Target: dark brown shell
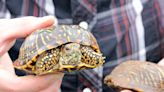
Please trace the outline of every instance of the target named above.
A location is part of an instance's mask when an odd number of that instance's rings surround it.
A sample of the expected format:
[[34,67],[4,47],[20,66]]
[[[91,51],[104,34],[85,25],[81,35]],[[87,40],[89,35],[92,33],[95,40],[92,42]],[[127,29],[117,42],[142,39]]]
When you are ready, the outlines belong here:
[[41,54],[45,51],[50,49],[55,48],[63,44],[71,42],[75,42],[80,44],[89,46],[93,47],[93,48],[96,52],[100,53],[98,45],[95,38],[94,37],[90,32],[84,29],[77,25],[57,25],[59,26],[55,27],[54,26],[50,28],[38,30],[34,32],[29,36],[25,39],[25,41],[22,45],[20,49],[20,52],[18,60],[20,63],[20,65],[24,65],[28,63],[31,60],[35,61],[36,57]]
[[153,63],[148,62],[132,61],[128,61],[126,62],[125,62],[116,67],[112,72],[112,73],[105,77],[104,82],[110,87],[114,87],[120,89],[130,89],[134,91],[141,92],[164,92],[164,67],[158,65]]

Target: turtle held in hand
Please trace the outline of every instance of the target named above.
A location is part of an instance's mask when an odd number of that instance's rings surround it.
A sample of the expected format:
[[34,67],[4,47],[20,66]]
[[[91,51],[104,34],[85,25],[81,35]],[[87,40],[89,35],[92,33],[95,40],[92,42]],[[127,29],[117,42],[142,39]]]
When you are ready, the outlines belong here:
[[43,29],[38,30],[34,32],[26,38],[20,49],[19,57],[18,58],[14,63],[15,68],[26,71],[26,72],[31,73],[38,75],[39,75],[56,72],[61,72],[78,70],[90,68],[95,68],[102,65],[104,63],[104,59],[105,59],[102,55],[99,49],[99,47],[95,38],[90,32],[84,29],[77,25],[57,25],[59,26],[54,26],[49,28]]
[[110,87],[120,90],[128,89],[129,90],[136,92],[164,92],[164,67],[150,62],[131,61],[130,61],[127,61],[117,66],[111,73],[112,74],[107,75],[104,80],[105,84],[106,84]]

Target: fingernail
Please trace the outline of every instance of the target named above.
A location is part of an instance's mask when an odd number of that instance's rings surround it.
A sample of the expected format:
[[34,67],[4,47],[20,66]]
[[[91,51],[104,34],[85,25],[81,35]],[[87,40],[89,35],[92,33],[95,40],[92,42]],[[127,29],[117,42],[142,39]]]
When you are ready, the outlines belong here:
[[40,25],[41,23],[42,27],[50,26],[55,25],[53,26],[57,25],[57,19],[53,16],[47,16],[39,18],[38,18],[36,22],[34,24],[38,25],[39,24]]
[[39,21],[38,22],[42,23],[48,21],[54,22],[55,20],[56,19],[52,16],[47,16],[39,18]]

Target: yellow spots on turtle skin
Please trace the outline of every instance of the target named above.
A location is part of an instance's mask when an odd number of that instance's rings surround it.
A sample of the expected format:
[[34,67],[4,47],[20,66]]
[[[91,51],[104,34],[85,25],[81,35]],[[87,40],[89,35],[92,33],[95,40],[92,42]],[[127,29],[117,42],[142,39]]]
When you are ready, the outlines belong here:
[[93,50],[97,52],[97,53],[101,53],[98,47],[99,46],[93,45],[92,46]]
[[52,62],[47,62],[48,65],[52,64],[50,63]]
[[43,54],[38,57],[38,62],[36,64],[36,73],[37,75],[40,74],[46,73],[44,74],[50,73],[55,71],[56,70],[51,70],[55,68],[56,69],[57,68],[58,69],[57,65],[56,68],[54,67],[57,63],[58,59],[59,58],[55,56],[58,56],[58,52],[59,53],[58,49],[52,49],[47,51],[43,53],[41,53]]
[[31,52],[30,50],[30,54],[34,54],[34,53],[33,49]]
[[85,62],[83,63],[88,64],[94,67],[102,65],[104,62],[104,57],[102,57],[102,54],[97,53],[93,50],[92,49],[92,48],[86,46],[82,46],[81,50],[82,54],[82,62]]
[[46,55],[45,58],[46,59],[48,59],[50,57]]

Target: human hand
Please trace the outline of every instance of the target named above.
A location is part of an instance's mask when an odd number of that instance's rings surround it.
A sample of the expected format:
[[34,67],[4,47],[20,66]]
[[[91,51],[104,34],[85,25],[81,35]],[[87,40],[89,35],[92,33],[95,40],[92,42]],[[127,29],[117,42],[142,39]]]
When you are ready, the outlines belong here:
[[7,53],[5,54],[1,57],[0,64],[0,92],[57,92],[59,89],[62,81],[63,75],[62,73],[55,74],[51,74],[42,76],[34,76],[30,75],[21,77],[16,76],[14,72],[14,68],[13,67],[12,62]]
[[56,92],[59,90],[63,76],[63,73],[53,74],[46,75],[42,76],[34,76],[30,75],[21,77],[19,77],[15,74],[13,65],[11,60],[8,54],[6,53],[13,43],[16,38],[25,37],[37,29],[38,29],[50,26],[54,24],[54,18],[52,17],[37,18],[33,17],[25,17],[27,18],[9,19],[11,20],[5,19],[1,19],[0,22],[0,35],[1,33],[0,42],[0,57],[1,55],[0,62],[0,92]]
[[4,54],[4,53],[10,49],[10,48],[14,43],[16,38],[20,38],[28,36],[28,35],[37,29],[44,28],[52,25],[57,23],[56,19],[55,18],[51,16],[40,18],[32,17],[33,16],[29,17],[20,18],[10,19],[0,19],[0,35],[1,33],[0,40],[0,56]]

